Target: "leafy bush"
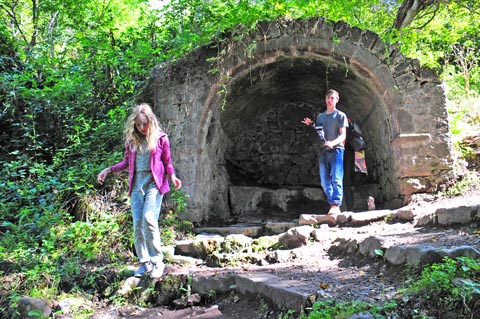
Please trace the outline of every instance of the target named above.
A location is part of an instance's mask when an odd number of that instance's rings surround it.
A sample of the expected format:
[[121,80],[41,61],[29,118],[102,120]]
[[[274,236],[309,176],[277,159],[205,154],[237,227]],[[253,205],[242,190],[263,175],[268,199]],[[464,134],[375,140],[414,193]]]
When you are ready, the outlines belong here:
[[168,211],[159,219],[162,243],[165,245],[173,245],[176,240],[181,240],[184,236],[188,236],[192,234],[194,226],[190,221],[180,218],[181,214],[187,207],[188,194],[180,190],[173,189],[170,193],[169,200],[162,204],[164,211]]
[[448,312],[453,312],[457,314],[457,318],[474,318],[480,316],[480,261],[465,257],[454,259],[446,257],[442,263],[430,265],[424,268],[418,280],[412,281],[402,292],[403,298],[403,302],[407,304],[406,308],[413,312],[419,309],[427,310],[432,315],[437,317]]
[[453,185],[445,191],[438,194],[441,196],[448,197],[452,197],[459,196],[473,190],[480,189],[480,181],[476,172],[467,171],[464,175],[457,180],[454,185]]

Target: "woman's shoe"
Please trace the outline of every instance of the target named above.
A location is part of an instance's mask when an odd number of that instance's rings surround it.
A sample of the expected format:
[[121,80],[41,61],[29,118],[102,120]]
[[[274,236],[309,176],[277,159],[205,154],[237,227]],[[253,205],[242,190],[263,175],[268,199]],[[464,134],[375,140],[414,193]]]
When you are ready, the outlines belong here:
[[163,262],[160,262],[153,265],[153,267],[152,272],[151,270],[150,277],[153,278],[158,278],[162,277],[164,272],[165,266]]
[[151,263],[149,262],[144,262],[146,263],[142,263],[140,267],[134,272],[134,276],[138,278],[142,277],[146,274],[151,272],[153,267]]

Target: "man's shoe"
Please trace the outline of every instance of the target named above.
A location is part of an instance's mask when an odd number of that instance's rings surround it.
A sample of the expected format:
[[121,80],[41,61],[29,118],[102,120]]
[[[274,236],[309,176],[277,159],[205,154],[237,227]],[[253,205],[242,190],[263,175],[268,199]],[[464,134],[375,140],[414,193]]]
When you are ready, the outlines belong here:
[[154,279],[155,278],[159,278],[163,276],[164,272],[165,266],[163,262],[160,262],[153,265],[153,268],[150,274],[150,277]]
[[328,215],[336,215],[340,213],[341,211],[340,212],[340,207],[336,205],[332,205],[328,213]]
[[138,278],[142,277],[146,274],[151,272],[153,267],[152,268],[152,264],[149,262],[144,262],[146,263],[142,263],[140,267],[134,272],[134,276]]

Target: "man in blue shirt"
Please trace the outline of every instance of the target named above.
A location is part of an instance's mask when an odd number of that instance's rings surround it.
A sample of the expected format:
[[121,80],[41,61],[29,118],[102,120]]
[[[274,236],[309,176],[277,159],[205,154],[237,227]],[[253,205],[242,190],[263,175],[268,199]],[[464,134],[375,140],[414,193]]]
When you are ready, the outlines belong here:
[[334,215],[340,213],[340,207],[342,203],[343,191],[343,178],[344,170],[343,168],[344,148],[346,137],[346,129],[348,126],[347,115],[336,108],[339,98],[339,94],[335,89],[328,90],[325,98],[327,107],[326,111],[318,115],[315,122],[309,118],[304,118],[303,123],[309,126],[314,125],[319,135],[324,137],[323,142],[323,147],[319,160],[321,185],[325,193],[330,209],[328,215]]

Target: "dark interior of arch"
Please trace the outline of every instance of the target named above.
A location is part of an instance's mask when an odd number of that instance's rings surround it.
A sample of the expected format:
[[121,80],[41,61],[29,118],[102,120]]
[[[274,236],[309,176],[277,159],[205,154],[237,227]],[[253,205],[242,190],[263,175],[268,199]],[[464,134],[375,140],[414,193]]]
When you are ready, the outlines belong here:
[[[369,120],[370,116],[375,110],[375,105],[381,104],[372,89],[370,81],[348,69],[344,63],[316,58],[294,57],[285,57],[268,64],[264,64],[251,69],[234,78],[229,88],[226,106],[221,115],[221,126],[229,141],[225,151],[225,158],[230,185],[238,186],[256,186],[270,188],[320,187],[318,168],[318,160],[320,148],[319,141],[315,131],[301,123],[304,117],[315,118],[317,114],[325,110],[325,92],[332,87],[340,92],[340,103],[336,106],[361,126],[367,141],[370,135],[379,130]],[[376,183],[372,165],[367,176],[362,175],[359,183]],[[374,160],[374,150],[370,147],[367,156],[367,165]]]

